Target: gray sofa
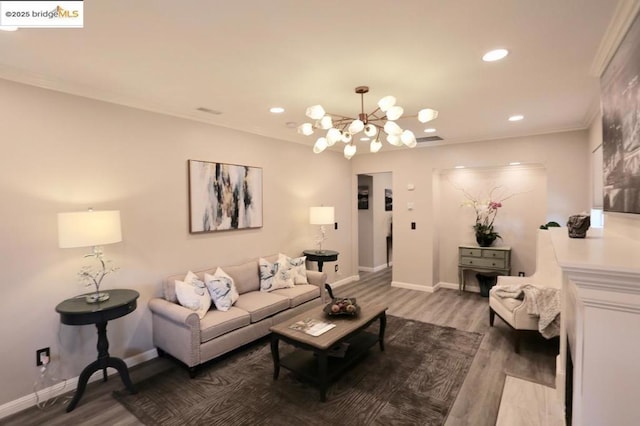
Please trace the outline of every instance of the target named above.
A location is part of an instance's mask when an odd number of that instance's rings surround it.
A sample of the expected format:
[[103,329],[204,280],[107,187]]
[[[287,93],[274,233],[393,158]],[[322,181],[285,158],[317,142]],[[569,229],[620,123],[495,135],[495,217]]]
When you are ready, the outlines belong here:
[[[178,304],[175,292],[175,280],[183,280],[186,273],[167,277],[163,286],[164,297],[152,298],[148,304],[152,314],[153,342],[161,357],[165,352],[183,363],[189,368],[190,374],[193,378],[199,365],[264,336],[268,335],[270,327],[299,313],[324,303],[324,287],[327,277],[326,273],[307,270],[307,279],[309,283],[267,292],[260,291],[260,284],[258,259],[238,265],[220,267],[233,279],[240,296],[236,303],[226,312],[220,311],[212,307],[202,319],[193,311]],[[201,280],[205,273],[214,274],[216,267],[201,271],[195,272]],[[275,262],[277,255],[265,257],[269,262]]]

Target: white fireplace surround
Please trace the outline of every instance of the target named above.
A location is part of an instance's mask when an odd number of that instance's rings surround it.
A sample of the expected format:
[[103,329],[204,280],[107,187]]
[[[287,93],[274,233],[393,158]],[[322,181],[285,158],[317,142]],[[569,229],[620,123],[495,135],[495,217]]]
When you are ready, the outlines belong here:
[[635,215],[606,214],[605,229],[590,229],[584,239],[569,239],[566,227],[551,229],[553,245],[558,262],[563,271],[561,344],[557,379],[557,388],[562,401],[565,396],[565,379],[567,360],[567,351],[569,347],[573,364],[572,425],[636,424],[640,418],[640,405],[637,400],[640,393],[640,366],[638,360],[640,346],[640,217]]

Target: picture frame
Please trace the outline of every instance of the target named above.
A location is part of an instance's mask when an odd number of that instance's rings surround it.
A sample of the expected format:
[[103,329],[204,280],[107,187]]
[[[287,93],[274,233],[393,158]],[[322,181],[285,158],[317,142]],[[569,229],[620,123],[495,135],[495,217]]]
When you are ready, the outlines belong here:
[[385,201],[385,211],[392,211],[393,204],[393,200],[392,189],[390,188],[386,188],[384,192],[385,196],[384,195]]
[[263,224],[262,168],[249,166],[189,159],[188,164],[189,224],[189,233],[194,234],[221,231],[261,228]]
[[368,210],[369,206],[369,186],[365,185],[362,185],[358,186],[358,209],[361,210]]
[[601,87],[603,130],[602,160],[603,180],[603,211],[640,214],[640,130],[640,60],[640,13],[635,19],[601,77]]

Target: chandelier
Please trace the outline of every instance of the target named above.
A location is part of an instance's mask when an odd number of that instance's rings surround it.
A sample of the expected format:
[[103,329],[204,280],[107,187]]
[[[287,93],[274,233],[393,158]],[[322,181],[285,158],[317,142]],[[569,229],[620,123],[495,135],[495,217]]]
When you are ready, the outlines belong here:
[[[356,118],[339,115],[325,112],[324,108],[319,104],[306,108],[306,116],[314,120],[314,123],[303,123],[298,128],[298,133],[308,136],[313,134],[315,129],[326,130],[326,135],[318,138],[313,148],[314,153],[320,153],[340,141],[344,143],[344,157],[351,160],[357,149],[354,143],[354,135],[363,132],[370,141],[370,152],[377,153],[382,147],[382,134],[386,135],[385,139],[389,144],[399,147],[404,145],[413,149],[418,143],[412,130],[404,130],[395,122],[403,116],[404,110],[401,106],[396,106],[396,98],[392,96],[385,96],[377,103],[378,107],[372,112],[368,114],[364,112],[364,94],[369,92],[369,86],[359,86],[355,88],[355,93],[361,95],[361,111]],[[421,123],[425,123],[438,117],[438,111],[427,108],[419,111],[417,115],[404,117],[417,117]]]

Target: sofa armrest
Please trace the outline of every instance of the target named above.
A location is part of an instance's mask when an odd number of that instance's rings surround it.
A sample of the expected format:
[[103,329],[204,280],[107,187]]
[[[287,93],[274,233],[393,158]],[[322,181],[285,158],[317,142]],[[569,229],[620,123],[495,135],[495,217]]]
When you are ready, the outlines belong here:
[[325,288],[324,286],[327,281],[327,275],[325,272],[321,272],[312,270],[307,270],[307,280],[309,284],[315,285],[320,288],[321,298],[324,304],[325,301]]
[[191,328],[195,328],[199,329],[199,318],[197,313],[176,303],[170,302],[162,298],[152,298],[149,302],[149,307],[152,313],[163,317],[174,322]]
[[180,305],[161,298],[153,298],[149,301],[149,305],[152,315],[152,326],[153,344],[164,351],[183,362],[189,367],[195,366],[201,363],[200,350],[200,342],[201,338],[200,325],[200,319],[196,313]]

